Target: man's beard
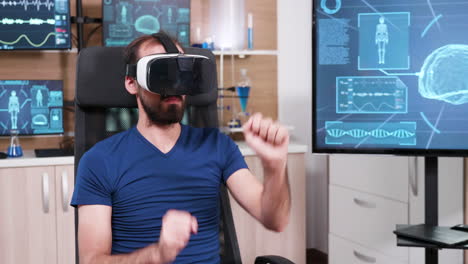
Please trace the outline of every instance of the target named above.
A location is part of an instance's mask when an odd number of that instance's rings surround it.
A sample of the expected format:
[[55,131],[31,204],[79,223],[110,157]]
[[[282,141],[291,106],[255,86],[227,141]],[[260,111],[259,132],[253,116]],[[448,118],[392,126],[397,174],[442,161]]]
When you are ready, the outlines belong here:
[[154,125],[168,125],[181,122],[184,114],[185,106],[185,102],[181,96],[176,96],[182,101],[182,105],[180,106],[177,104],[170,104],[166,106],[168,107],[163,107],[163,101],[166,97],[161,96],[159,102],[153,103],[147,102],[143,94],[139,90],[139,97],[144,110],[149,119],[149,122]]

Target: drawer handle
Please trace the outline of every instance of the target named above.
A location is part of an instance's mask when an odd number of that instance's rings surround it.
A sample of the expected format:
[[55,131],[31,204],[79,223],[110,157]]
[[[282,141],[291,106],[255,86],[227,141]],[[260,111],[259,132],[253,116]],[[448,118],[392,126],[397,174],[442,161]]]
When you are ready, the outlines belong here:
[[364,262],[369,263],[376,263],[376,258],[374,257],[367,256],[361,253],[360,253],[355,250],[353,250],[354,256],[358,259]]
[[360,199],[355,198],[353,199],[354,203],[355,203],[360,206],[366,208],[373,209],[377,207],[375,203],[368,202]]
[[49,211],[49,177],[47,173],[43,173],[42,178],[42,186],[43,204],[43,209],[44,213],[48,213]]
[[63,211],[66,212],[68,211],[68,191],[69,187],[68,180],[68,176],[66,171],[63,171],[62,174],[62,201]]

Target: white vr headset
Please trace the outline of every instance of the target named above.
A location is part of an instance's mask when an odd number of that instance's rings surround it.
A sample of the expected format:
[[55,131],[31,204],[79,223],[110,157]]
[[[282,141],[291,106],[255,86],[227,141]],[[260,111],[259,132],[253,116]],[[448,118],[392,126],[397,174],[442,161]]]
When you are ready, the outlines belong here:
[[126,64],[126,75],[135,78],[140,86],[145,90],[165,96],[174,95],[195,95],[208,92],[206,91],[209,87],[204,80],[204,76],[208,76],[204,71],[210,70],[213,66],[211,61],[207,56],[180,53],[172,41],[163,33],[152,34],[156,38],[158,38],[168,52],[168,53],[148,55],[139,59],[136,64]]

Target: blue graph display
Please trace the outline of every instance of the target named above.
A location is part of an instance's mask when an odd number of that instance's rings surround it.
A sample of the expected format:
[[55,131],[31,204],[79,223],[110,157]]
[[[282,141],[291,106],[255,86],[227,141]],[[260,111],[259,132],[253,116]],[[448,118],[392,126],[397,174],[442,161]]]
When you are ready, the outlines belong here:
[[337,113],[374,113],[378,114],[387,113],[407,113],[407,88],[401,80],[397,77],[355,77],[336,77],[337,101],[336,105],[337,109]]
[[21,135],[54,134],[58,134],[63,133],[63,92],[62,81],[50,80],[0,80],[0,135],[9,135],[14,129]]
[[138,36],[145,34],[152,34],[162,30],[178,40],[181,45],[186,47],[190,46],[190,0],[149,0],[141,1],[119,0],[103,0],[103,41],[105,46],[125,46]]
[[70,49],[71,45],[69,0],[0,0],[0,50],[27,49]]
[[468,11],[468,1],[450,0],[391,0],[387,1],[371,0],[347,1],[313,0],[314,19],[313,94],[314,151],[321,152],[384,153],[445,153],[452,155],[468,149]]

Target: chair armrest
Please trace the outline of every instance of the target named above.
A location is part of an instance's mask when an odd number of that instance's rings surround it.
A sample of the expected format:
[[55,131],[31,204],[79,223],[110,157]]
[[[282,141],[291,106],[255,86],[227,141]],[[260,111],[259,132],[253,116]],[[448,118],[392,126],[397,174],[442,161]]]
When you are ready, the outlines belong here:
[[255,264],[294,264],[293,262],[285,258],[280,256],[269,255],[267,256],[260,256],[255,259]]

